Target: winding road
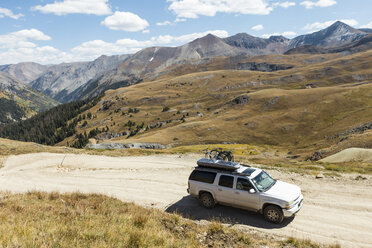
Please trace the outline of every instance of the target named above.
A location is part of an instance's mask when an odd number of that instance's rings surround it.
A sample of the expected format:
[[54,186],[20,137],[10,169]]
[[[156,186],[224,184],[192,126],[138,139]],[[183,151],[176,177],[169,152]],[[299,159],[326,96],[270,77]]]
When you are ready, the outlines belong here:
[[301,187],[305,198],[304,205],[301,211],[293,218],[287,219],[280,225],[271,224],[266,222],[261,215],[229,207],[219,206],[211,210],[203,209],[195,198],[188,196],[186,190],[188,177],[194,166],[197,157],[193,155],[178,156],[172,155],[133,157],[113,157],[85,155],[42,153],[9,156],[0,170],[0,191],[25,192],[33,190],[67,192],[100,193],[115,197],[123,201],[134,202],[140,205],[159,208],[169,212],[176,212],[188,218],[196,220],[206,220],[219,219],[223,222],[231,224],[240,229],[302,239],[307,239],[323,244],[339,244],[343,247],[372,247],[372,177],[368,176],[366,180],[355,180],[356,175],[344,175],[340,177],[317,179],[313,176],[282,172],[274,170],[269,172],[273,177],[288,182],[293,183]]

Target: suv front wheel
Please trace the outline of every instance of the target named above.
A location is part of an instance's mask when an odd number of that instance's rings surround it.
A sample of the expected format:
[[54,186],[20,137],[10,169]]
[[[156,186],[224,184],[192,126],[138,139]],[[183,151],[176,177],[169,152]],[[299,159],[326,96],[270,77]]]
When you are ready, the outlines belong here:
[[215,202],[213,197],[210,193],[206,192],[202,193],[201,192],[200,198],[199,198],[202,205],[207,208],[213,208],[215,206]]
[[268,205],[264,210],[264,215],[265,219],[269,221],[270,222],[278,224],[282,222],[284,218],[282,210],[278,207],[273,205]]

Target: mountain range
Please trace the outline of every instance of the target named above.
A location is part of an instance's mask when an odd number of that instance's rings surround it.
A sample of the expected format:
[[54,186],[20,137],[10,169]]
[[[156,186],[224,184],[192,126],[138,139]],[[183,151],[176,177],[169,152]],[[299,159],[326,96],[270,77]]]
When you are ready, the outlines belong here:
[[[94,61],[53,65],[48,65],[39,77],[26,84],[2,71],[0,81],[3,85],[2,106],[20,106],[23,98],[33,94],[46,97],[44,93],[62,102],[74,101],[100,95],[91,103],[87,104],[81,101],[62,105],[29,120],[27,126],[31,128],[36,124],[33,120],[55,120],[55,130],[69,129],[68,133],[55,139],[46,132],[44,139],[52,139],[59,145],[83,147],[93,138],[100,143],[159,143],[165,145],[209,144],[226,142],[264,144],[286,147],[310,155],[320,149],[332,152],[352,146],[372,146],[370,125],[372,101],[370,97],[372,93],[372,34],[364,30],[354,29],[341,22],[337,22],[324,30],[290,39],[280,36],[273,36],[267,39],[259,38],[242,33],[223,39],[210,34],[179,47],[151,47],[143,49],[133,55],[113,56],[103,56]],[[0,128],[1,137],[12,138],[11,134],[19,135],[23,122]],[[7,122],[25,118],[30,115],[22,114],[23,109],[13,107],[13,113],[2,113]],[[71,105],[78,106],[77,114],[71,114]],[[59,116],[66,116],[67,121],[59,121]],[[31,86],[43,92],[32,90]]]
[[[281,36],[272,36],[266,39],[252,36],[245,33],[240,33],[223,39],[210,34],[178,47],[153,47],[145,48],[132,55],[126,55],[102,56],[91,62],[64,63],[56,65],[42,65],[31,62],[0,66],[0,70],[12,78],[13,82],[19,83],[22,89],[27,84],[38,94],[42,93],[58,102],[64,103],[95,96],[109,89],[115,89],[139,83],[143,81],[154,80],[165,75],[181,75],[185,69],[190,70],[201,71],[213,64],[215,65],[215,69],[221,69],[271,71],[287,69],[297,66],[285,64],[280,61],[273,63],[269,61],[260,61],[260,56],[274,54],[299,54],[308,53],[313,54],[336,53],[353,53],[367,50],[371,48],[371,29],[355,29],[342,22],[336,22],[327,28],[314,33],[302,35],[291,39]],[[46,106],[50,106],[51,101],[47,101]],[[44,95],[42,99],[47,99]]]

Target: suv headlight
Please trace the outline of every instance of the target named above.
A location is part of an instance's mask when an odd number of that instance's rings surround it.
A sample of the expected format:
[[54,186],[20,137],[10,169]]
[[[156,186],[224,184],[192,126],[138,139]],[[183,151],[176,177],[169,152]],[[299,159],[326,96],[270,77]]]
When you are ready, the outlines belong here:
[[297,199],[295,200],[294,200],[290,202],[286,203],[285,208],[286,209],[288,210],[292,208],[290,207],[295,203]]

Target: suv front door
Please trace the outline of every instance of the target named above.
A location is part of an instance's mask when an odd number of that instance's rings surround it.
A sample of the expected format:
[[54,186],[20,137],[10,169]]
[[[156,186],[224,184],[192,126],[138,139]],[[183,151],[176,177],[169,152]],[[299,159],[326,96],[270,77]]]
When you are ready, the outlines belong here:
[[252,189],[256,190],[248,179],[240,177],[237,177],[236,187],[235,192],[233,195],[234,196],[235,204],[241,207],[250,209],[255,210],[259,210],[259,206],[260,200],[259,194],[257,192],[253,193],[250,193],[249,190]]

